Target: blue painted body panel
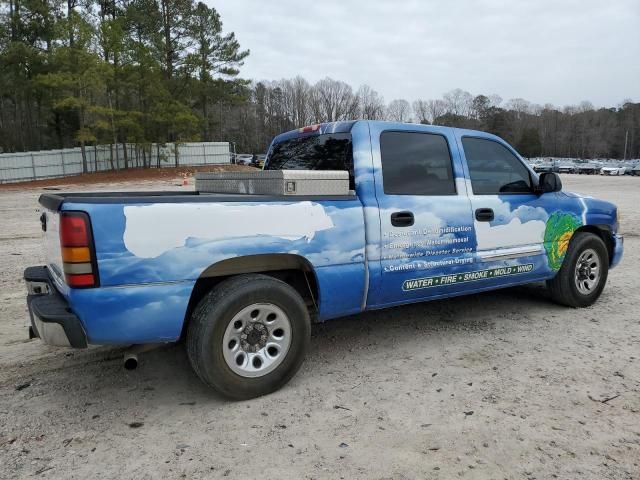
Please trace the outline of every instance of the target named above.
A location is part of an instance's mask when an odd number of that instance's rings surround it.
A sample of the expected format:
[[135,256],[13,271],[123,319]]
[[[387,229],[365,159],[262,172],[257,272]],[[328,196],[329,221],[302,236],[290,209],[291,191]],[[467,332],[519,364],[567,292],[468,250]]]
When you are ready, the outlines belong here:
[[70,289],[67,297],[76,315],[81,319],[88,337],[88,342],[92,344],[132,344],[176,341],[180,336],[189,300],[195,281],[181,281],[183,282],[135,285],[123,287],[102,287],[94,289]]
[[610,268],[617,266],[620,262],[622,258],[623,252],[623,243],[624,241],[622,235],[614,235],[614,252],[610,262]]
[[[86,211],[91,218],[100,278],[100,288],[78,290],[58,285],[86,329],[91,344],[145,343],[176,340],[180,336],[194,284],[207,268],[229,258],[268,253],[284,253],[304,257],[313,267],[319,291],[319,317],[321,321],[366,310],[471,293],[553,278],[562,261],[565,242],[577,227],[588,225],[607,226],[616,237],[611,266],[617,265],[622,254],[622,238],[617,236],[616,207],[608,202],[564,192],[546,194],[474,195],[461,141],[465,134],[495,140],[513,151],[505,142],[491,134],[443,127],[360,121],[324,124],[311,133],[296,130],[275,137],[273,144],[299,136],[351,131],[357,196],[350,199],[301,202],[295,199],[266,203],[258,198],[240,202],[192,203],[64,203],[61,209]],[[415,131],[445,136],[450,149],[457,195],[435,197],[385,194],[379,142],[381,133],[388,130]],[[259,227],[234,228],[228,224],[219,224],[229,214],[241,220],[257,209],[274,218],[267,233]],[[410,231],[390,225],[390,213],[409,209],[415,214],[415,225]],[[480,223],[473,218],[475,208],[492,207],[496,213],[494,221]],[[494,258],[503,251],[537,249],[513,258]],[[562,224],[568,236],[560,238],[553,228]],[[309,223],[308,232],[298,224]],[[284,226],[273,230],[273,222]]]

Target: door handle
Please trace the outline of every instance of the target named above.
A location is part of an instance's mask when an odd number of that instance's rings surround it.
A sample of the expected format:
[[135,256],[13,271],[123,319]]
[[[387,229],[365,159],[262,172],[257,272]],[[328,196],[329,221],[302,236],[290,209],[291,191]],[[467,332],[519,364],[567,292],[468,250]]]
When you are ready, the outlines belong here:
[[480,208],[475,210],[475,217],[477,221],[482,221],[489,222],[494,220],[494,213],[493,209],[489,208]]
[[391,214],[391,224],[396,227],[408,227],[414,225],[414,216],[412,212],[408,211],[403,211],[399,212],[395,212]]

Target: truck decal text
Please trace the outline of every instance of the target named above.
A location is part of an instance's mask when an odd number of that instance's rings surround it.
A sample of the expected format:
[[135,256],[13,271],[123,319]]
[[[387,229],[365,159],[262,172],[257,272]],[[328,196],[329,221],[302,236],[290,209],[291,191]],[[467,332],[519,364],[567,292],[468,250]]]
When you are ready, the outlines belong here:
[[513,275],[528,273],[532,271],[535,266],[531,263],[527,264],[495,268],[447,275],[405,280],[402,285],[402,291],[409,291],[433,287],[450,285]]

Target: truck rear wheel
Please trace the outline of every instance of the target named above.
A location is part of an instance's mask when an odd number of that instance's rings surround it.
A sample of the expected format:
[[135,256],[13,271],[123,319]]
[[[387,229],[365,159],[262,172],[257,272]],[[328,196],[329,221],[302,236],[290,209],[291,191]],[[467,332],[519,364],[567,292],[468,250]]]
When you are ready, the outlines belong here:
[[310,317],[304,301],[295,289],[280,280],[261,274],[249,274],[231,278],[220,283],[199,302],[192,315],[187,332],[187,352],[192,366],[203,382],[211,386],[227,397],[238,399],[247,399],[267,394],[277,390],[289,381],[301,366],[310,340]]
[[598,299],[604,288],[608,275],[609,258],[607,249],[602,239],[592,233],[584,232],[578,232],[572,238],[564,261],[556,276],[551,280],[547,281],[547,286],[551,294],[552,299],[557,303],[573,307],[586,307],[591,305]]

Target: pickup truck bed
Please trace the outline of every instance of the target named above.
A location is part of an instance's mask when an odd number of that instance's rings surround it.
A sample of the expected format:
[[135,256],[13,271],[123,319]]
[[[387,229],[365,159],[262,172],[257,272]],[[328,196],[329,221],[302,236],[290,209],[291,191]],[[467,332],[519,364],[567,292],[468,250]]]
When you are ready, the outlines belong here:
[[[52,211],[59,211],[64,203],[108,204],[135,203],[179,203],[251,201],[257,201],[255,194],[239,194],[203,193],[195,191],[149,191],[147,192],[98,192],[42,194],[39,199],[40,205]],[[294,200],[340,200],[356,198],[356,194],[353,192],[348,195],[299,196],[293,197]],[[292,200],[292,196],[282,195],[260,195],[259,200],[264,202]]]

